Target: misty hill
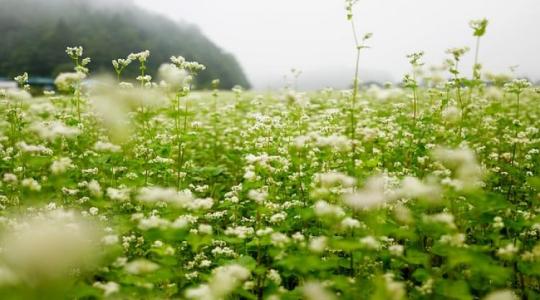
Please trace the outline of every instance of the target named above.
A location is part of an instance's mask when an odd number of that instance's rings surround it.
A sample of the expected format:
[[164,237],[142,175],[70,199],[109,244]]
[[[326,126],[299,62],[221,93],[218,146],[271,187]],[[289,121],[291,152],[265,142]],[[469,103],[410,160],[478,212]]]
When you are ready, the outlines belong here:
[[[151,13],[137,7],[128,0],[46,0],[0,0],[0,35],[2,42],[0,49],[0,76],[12,77],[26,71],[32,76],[55,76],[60,72],[72,69],[71,63],[65,52],[66,46],[83,45],[86,55],[92,58],[90,68],[92,72],[112,72],[111,60],[125,57],[130,53],[148,49],[152,53],[148,65],[150,74],[154,75],[160,64],[168,61],[171,55],[181,55],[190,60],[195,60],[206,65],[207,69],[198,76],[198,87],[208,87],[212,79],[221,79],[221,88],[230,88],[236,84],[249,87],[247,79],[235,58],[222,50],[203,35],[197,27],[187,24],[176,23],[159,15]],[[132,64],[125,72],[126,76],[134,76],[138,71],[136,65]]]

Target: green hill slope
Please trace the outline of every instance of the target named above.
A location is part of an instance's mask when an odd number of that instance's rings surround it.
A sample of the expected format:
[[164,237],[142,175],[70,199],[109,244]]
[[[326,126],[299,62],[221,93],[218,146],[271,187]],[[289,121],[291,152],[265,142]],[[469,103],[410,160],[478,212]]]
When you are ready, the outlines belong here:
[[[163,17],[143,10],[133,5],[128,1],[38,0],[0,0],[0,35],[2,42],[0,49],[0,76],[13,76],[25,71],[34,76],[54,76],[60,72],[71,69],[71,64],[64,51],[66,46],[81,45],[85,48],[85,55],[92,57],[91,72],[112,72],[111,59],[125,57],[129,53],[149,49],[152,53],[149,63],[150,74],[153,74],[160,64],[167,61],[171,55],[181,55],[190,60],[196,60],[206,65],[207,69],[198,76],[198,87],[208,87],[213,79],[220,78],[222,88],[229,88],[237,84],[249,88],[249,83],[235,57],[222,50],[208,39],[194,26],[176,23]],[[126,71],[127,76],[134,75],[137,71],[136,66],[132,65]]]

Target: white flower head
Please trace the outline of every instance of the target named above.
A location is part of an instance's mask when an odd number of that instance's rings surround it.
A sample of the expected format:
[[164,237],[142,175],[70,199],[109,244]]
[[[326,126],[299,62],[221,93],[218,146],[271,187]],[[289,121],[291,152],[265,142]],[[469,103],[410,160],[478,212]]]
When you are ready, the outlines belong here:
[[385,178],[382,176],[380,176],[369,178],[363,189],[351,194],[345,196],[345,204],[356,210],[367,210],[381,207],[384,204],[391,199],[385,192]]

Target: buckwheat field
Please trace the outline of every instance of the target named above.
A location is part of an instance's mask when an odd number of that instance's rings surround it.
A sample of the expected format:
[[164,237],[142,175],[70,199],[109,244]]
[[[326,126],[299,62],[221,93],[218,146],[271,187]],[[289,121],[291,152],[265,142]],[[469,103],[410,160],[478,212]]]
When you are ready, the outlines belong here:
[[[154,79],[146,71],[151,51],[136,52],[112,62],[113,77],[92,76],[92,63],[82,47],[67,47],[65,59],[73,62],[74,72],[60,74],[55,80],[56,90],[30,94],[29,73],[17,76],[18,89],[0,90],[0,294],[2,299],[306,299],[311,300],[356,299],[392,300],[409,299],[540,299],[540,90],[524,79],[492,74],[482,69],[479,45],[489,25],[485,19],[470,22],[470,35],[478,47],[448,49],[445,68],[433,71],[424,66],[422,51],[403,58],[410,61],[410,71],[399,84],[376,86],[361,85],[357,64],[350,90],[296,91],[291,85],[279,92],[259,93],[237,87],[223,91],[217,78],[207,90],[196,89],[197,77],[206,67],[177,55],[162,65]],[[347,1],[346,17],[351,23],[358,57],[368,50],[371,34],[361,34],[354,23],[353,6],[356,1]],[[140,70],[138,78],[129,78],[123,71],[128,67]],[[462,60],[474,60],[473,71],[460,68]]]

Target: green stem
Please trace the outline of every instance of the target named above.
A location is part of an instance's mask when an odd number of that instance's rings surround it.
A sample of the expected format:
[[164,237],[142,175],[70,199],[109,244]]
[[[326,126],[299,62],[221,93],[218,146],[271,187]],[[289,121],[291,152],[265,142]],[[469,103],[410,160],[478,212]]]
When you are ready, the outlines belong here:
[[[178,158],[177,156],[178,161],[177,166],[178,173],[177,184],[179,188],[180,186],[180,171],[182,168],[184,164],[185,150],[185,145],[183,145],[182,140],[183,139],[178,139]],[[187,119],[188,107],[188,103],[187,98],[185,102],[184,116],[183,129],[182,133],[185,135],[187,131]]]
[[77,86],[75,93],[76,95],[76,103],[78,119],[79,123],[81,123],[81,116],[80,99],[80,82]]
[[[518,130],[519,125],[517,124],[516,123],[514,130],[514,134],[513,149],[512,154],[511,165],[513,168],[516,155],[517,148],[517,144],[516,140],[518,136],[519,130]],[[520,95],[518,92],[517,97],[516,117],[516,122],[519,122],[520,112]]]
[[480,78],[480,75],[477,68],[478,64],[479,57],[480,41],[480,37],[478,37],[476,41],[475,57],[474,61],[473,70],[473,79],[475,79],[475,80]]
[[356,141],[355,143],[356,135],[356,118],[355,116],[356,104],[358,93],[359,77],[358,79],[359,73],[359,69],[360,49],[357,49],[355,73],[353,93],[351,100],[350,117],[350,137],[352,145],[351,162],[351,170],[354,176],[356,153]]

